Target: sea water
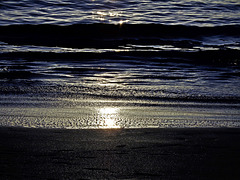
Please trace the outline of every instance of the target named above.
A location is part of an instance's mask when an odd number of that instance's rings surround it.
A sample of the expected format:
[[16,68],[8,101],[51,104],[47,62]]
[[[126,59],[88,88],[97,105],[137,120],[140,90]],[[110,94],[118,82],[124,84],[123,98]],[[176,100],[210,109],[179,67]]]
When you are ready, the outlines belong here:
[[81,0],[38,0],[40,1],[32,0],[23,0],[19,1],[1,0],[1,10],[0,25],[23,24],[54,24],[61,25],[80,24],[103,23],[117,24],[120,23],[143,24],[147,23],[175,25],[179,24],[184,25],[212,26],[232,24],[240,24],[240,4],[239,0]]
[[162,127],[239,127],[240,111],[240,2],[236,0],[182,0],[178,1],[158,0],[143,0],[139,1],[131,0],[108,0],[104,1],[92,0],[79,1],[75,0],[68,0],[37,1],[33,0],[13,1],[2,0],[0,6],[0,126],[9,126],[37,127],[52,128],[131,128]]

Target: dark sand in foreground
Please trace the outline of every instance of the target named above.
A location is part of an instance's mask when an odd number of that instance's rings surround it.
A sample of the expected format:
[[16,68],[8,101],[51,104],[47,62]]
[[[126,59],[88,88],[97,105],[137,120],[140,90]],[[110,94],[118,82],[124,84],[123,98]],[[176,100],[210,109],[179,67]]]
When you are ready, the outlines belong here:
[[235,179],[240,179],[240,129],[116,129],[82,130],[38,129],[12,128],[0,128],[0,158],[1,162],[0,167],[0,179],[130,179],[134,178],[141,179]]

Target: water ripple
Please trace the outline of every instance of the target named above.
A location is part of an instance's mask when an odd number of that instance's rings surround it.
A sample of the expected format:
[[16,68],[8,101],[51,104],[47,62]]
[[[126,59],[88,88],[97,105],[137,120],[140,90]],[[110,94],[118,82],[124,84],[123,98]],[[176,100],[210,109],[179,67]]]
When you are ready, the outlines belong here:
[[226,1],[222,0],[216,1],[187,0],[173,1],[168,1],[164,0],[158,1],[144,0],[138,1],[134,0],[114,1],[110,0],[100,1],[97,0],[93,1],[88,0],[84,1],[66,0],[68,1],[58,0],[46,1],[42,0],[38,1],[30,0],[26,0],[22,1],[1,1],[0,8],[1,8],[0,25],[19,24],[57,24],[59,25],[85,23],[103,23],[118,24],[122,22],[133,24],[140,23],[151,23],[174,24],[194,25],[203,26],[207,25],[209,26],[233,24],[239,24],[240,22],[239,18],[240,14],[240,5],[239,1]]

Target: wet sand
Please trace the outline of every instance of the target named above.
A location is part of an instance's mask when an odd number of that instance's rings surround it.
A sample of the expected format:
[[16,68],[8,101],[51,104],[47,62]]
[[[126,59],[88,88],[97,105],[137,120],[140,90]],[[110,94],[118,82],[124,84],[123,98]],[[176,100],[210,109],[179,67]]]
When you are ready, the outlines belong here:
[[131,179],[135,178],[140,179],[223,179],[240,179],[240,173],[239,168],[240,160],[240,129],[212,128],[206,129],[199,128],[191,129],[94,129],[71,130],[53,129],[38,129],[16,128],[8,128],[2,127],[0,130],[0,158],[1,162],[0,167],[0,179]]

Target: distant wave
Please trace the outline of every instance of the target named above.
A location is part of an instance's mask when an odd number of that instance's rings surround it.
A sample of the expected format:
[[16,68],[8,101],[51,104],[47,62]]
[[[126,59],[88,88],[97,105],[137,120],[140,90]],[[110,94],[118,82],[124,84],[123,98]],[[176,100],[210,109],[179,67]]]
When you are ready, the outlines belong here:
[[[182,38],[199,39],[208,36],[240,36],[240,25],[233,25],[209,27],[186,26],[180,25],[171,25],[149,24],[126,24],[122,25],[100,24],[78,24],[74,25],[65,26],[51,25],[22,25],[0,26],[0,41],[12,44],[24,44],[41,45],[52,46],[75,47],[92,47],[117,46],[128,43],[137,42],[144,42],[149,44],[158,43],[161,38],[167,39]],[[101,42],[104,40],[104,44]]]
[[133,60],[137,58],[142,60],[147,58],[147,61],[160,62],[191,63],[203,64],[222,65],[229,65],[240,66],[240,50],[230,50],[214,51],[210,51],[188,52],[174,52],[170,51],[164,52],[132,51],[126,52],[118,52],[90,53],[86,52],[80,53],[68,53],[34,52],[13,52],[1,54],[1,59],[21,59],[21,58],[34,60],[35,61],[44,59],[49,61],[53,60],[53,61],[57,59],[59,61],[74,60],[81,61],[101,59],[120,60]]
[[135,59],[136,57],[139,59],[147,57],[149,61],[164,61],[164,58],[168,58],[167,61],[179,62],[184,61],[197,63],[226,64],[230,64],[239,65],[240,59],[240,25],[235,25],[212,27],[182,26],[178,25],[173,26],[156,24],[127,24],[121,25],[99,24],[79,24],[77,25],[64,26],[52,25],[22,25],[0,26],[0,51],[2,58],[34,58],[35,60],[44,58],[49,60],[54,59],[89,59]]

